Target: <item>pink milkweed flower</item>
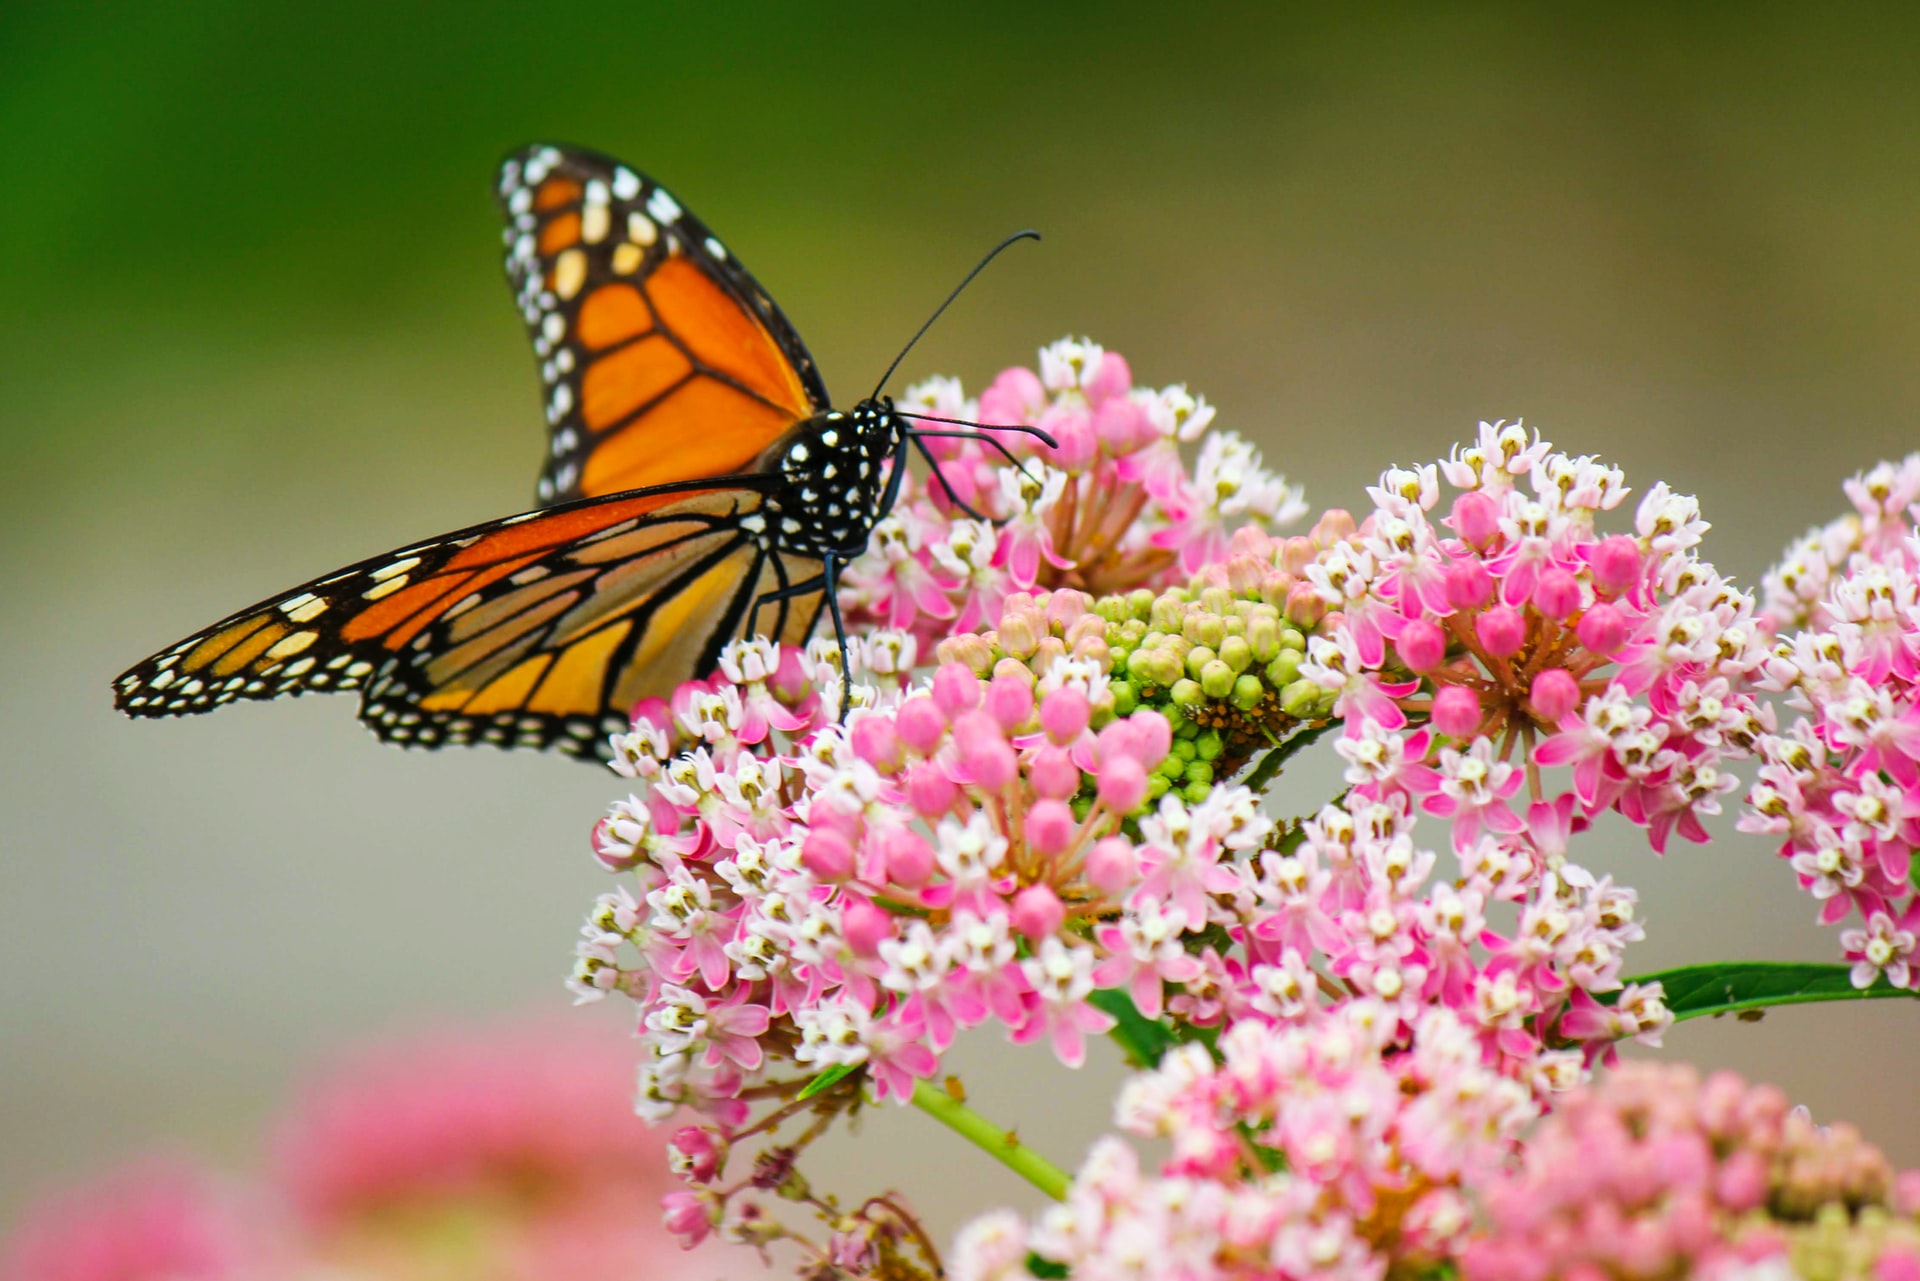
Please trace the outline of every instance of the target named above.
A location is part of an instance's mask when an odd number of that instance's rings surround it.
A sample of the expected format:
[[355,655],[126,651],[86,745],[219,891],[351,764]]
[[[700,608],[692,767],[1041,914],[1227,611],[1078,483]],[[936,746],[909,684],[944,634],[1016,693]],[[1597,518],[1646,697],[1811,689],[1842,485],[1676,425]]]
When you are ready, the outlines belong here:
[[1112,1017],[1085,1002],[1094,988],[1093,969],[1096,956],[1091,948],[1080,946],[1069,949],[1058,937],[1044,939],[1036,956],[1019,963],[1030,990],[1027,1020],[1013,1031],[1012,1038],[1018,1044],[1048,1036],[1057,1057],[1068,1067],[1080,1067],[1085,1060],[1084,1035],[1106,1033],[1115,1023]]
[[1057,569],[1071,568],[1074,563],[1056,553],[1049,516],[1054,505],[1061,499],[1068,481],[1067,473],[1040,465],[1033,474],[1009,469],[999,474],[1000,495],[1008,517],[998,530],[992,565],[1007,571],[1016,590],[1032,590],[1037,584],[1042,561]]
[[899,1005],[882,1018],[871,1023],[862,1036],[868,1051],[866,1065],[875,1088],[875,1096],[883,1101],[891,1097],[901,1104],[910,1103],[917,1080],[931,1078],[939,1068],[939,1057],[925,1043],[927,1028],[921,1003]]
[[1147,1019],[1159,1019],[1163,1006],[1164,983],[1183,983],[1200,975],[1203,966],[1183,948],[1180,939],[1187,919],[1183,912],[1165,907],[1149,899],[1135,899],[1118,924],[1100,926],[1095,935],[1109,955],[1094,969],[1094,984],[1101,989],[1126,987],[1134,1004]]
[[1868,917],[1864,927],[1841,932],[1840,942],[1851,962],[1850,981],[1855,988],[1864,989],[1873,985],[1883,973],[1893,987],[1920,987],[1920,964],[1916,963],[1915,953],[1920,944],[1920,899],[1916,899],[1898,917],[1884,910],[1873,911]]
[[1525,823],[1506,803],[1525,779],[1522,771],[1507,762],[1495,760],[1495,744],[1489,739],[1476,739],[1465,753],[1451,747],[1441,748],[1438,770],[1425,770],[1414,790],[1426,793],[1421,806],[1427,813],[1452,818],[1455,850],[1467,849],[1483,826],[1500,835],[1512,835],[1525,829]]
[[254,1204],[206,1170],[177,1158],[148,1158],[29,1204],[0,1249],[0,1275],[11,1281],[252,1281],[293,1274],[290,1241],[276,1239],[270,1207]]

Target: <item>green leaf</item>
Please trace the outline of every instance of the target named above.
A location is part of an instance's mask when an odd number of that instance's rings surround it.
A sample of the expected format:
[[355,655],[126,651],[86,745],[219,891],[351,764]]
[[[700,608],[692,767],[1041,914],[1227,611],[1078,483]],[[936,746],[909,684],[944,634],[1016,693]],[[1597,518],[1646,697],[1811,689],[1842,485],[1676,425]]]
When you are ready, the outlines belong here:
[[1124,1051],[1130,1063],[1137,1067],[1148,1068],[1156,1066],[1176,1041],[1172,1032],[1160,1022],[1148,1019],[1139,1011],[1123,989],[1106,989],[1093,992],[1088,998],[1089,1003],[1116,1019],[1116,1026],[1107,1033]]
[[823,1092],[860,1069],[860,1065],[842,1064],[827,1069],[807,1083],[797,1096],[797,1100],[802,1101],[812,1098]]
[[[1626,979],[1629,984],[1661,983],[1665,1002],[1678,1021],[1800,1003],[1920,996],[1910,989],[1895,988],[1883,975],[1869,989],[1856,989],[1851,983],[1849,966],[1833,964],[1740,961],[1687,966]],[[1619,992],[1599,995],[1604,1004],[1613,1004]]]
[[1029,1252],[1026,1261],[1026,1267],[1029,1274],[1037,1278],[1046,1278],[1050,1279],[1065,1278],[1071,1274],[1065,1265],[1043,1258],[1035,1253]]

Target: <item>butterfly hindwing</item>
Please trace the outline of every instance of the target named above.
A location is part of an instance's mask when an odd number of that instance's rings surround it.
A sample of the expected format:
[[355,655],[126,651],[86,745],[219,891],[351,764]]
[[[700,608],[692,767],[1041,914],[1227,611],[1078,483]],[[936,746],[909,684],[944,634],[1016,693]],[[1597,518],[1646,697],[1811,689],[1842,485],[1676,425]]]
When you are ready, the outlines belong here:
[[541,365],[551,448],[537,491],[544,504],[673,482],[740,473],[786,428],[826,408],[829,400],[811,358],[790,323],[722,243],[658,183],[631,167],[589,151],[535,145],[506,160],[497,189],[506,219],[507,268]]
[[[723,645],[741,634],[757,600],[817,577],[820,562],[767,550],[741,530],[740,519],[762,503],[762,487],[736,481],[709,488],[680,486],[571,504],[497,521],[362,562],[235,615],[133,668],[115,682],[116,703],[133,716],[166,716],[208,711],[229,701],[344,689],[363,690],[361,716],[384,740],[426,746],[478,741],[510,746],[551,747],[584,757],[605,756],[607,732],[624,727],[634,702],[670,695],[680,683],[710,671]],[[818,591],[766,605],[756,621],[761,632],[789,644],[804,643],[822,602]]]

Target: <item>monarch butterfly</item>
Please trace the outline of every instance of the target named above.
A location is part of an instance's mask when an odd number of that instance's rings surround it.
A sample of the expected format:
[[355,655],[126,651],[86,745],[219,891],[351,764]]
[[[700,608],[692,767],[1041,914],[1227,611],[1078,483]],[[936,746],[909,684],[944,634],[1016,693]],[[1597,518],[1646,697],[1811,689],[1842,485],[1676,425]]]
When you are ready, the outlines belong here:
[[[588,151],[536,145],[506,159],[499,177],[508,273],[540,364],[551,437],[536,510],[454,532],[354,564],[241,611],[134,666],[114,682],[116,706],[134,717],[201,713],[237,699],[359,689],[361,718],[383,741],[429,747],[477,741],[603,759],[634,704],[711,673],[728,641],[758,632],[784,644],[804,644],[824,607],[846,652],[834,591],[840,566],[859,553],[900,492],[910,442],[933,464],[922,436],[957,433],[914,427],[882,392],[900,357],[871,395],[846,412],[834,409],[806,348],[777,306],[702,222],[641,171]],[[1005,246],[1034,232],[1004,240],[961,284],[961,289]]]

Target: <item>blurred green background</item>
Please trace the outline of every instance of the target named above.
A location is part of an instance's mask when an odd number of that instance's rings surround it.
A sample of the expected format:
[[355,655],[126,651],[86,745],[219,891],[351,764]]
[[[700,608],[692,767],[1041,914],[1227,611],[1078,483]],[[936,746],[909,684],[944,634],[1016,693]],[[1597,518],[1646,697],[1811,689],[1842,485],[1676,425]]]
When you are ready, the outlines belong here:
[[[1437,457],[1482,418],[1523,415],[1558,443],[1701,495],[1718,564],[1752,583],[1789,536],[1840,511],[1844,476],[1920,444],[1919,11],[1904,5],[1248,7],[539,5],[13,4],[0,8],[0,657],[0,858],[0,1222],[32,1187],[161,1139],[240,1156],[291,1069],[334,1041],[433,1013],[559,1001],[576,919],[602,885],[584,843],[616,780],[561,760],[484,752],[402,753],[376,745],[340,699],[242,707],[192,721],[124,723],[111,711],[107,680],[131,661],[248,601],[389,546],[526,506],[542,446],[535,373],[501,281],[489,181],[501,153],[531,139],[569,140],[618,154],[658,175],[728,239],[795,320],[842,398],[858,393],[978,253],[1019,225],[1048,233],[995,267],[917,352],[903,373],[955,372],[974,386],[1061,333],[1085,333],[1126,353],[1143,381],[1188,381],[1322,504],[1354,505],[1382,465]],[[1853,1118],[1905,1163],[1920,1164],[1920,1113],[1910,1101],[1920,1010],[1887,1005],[1782,1011],[1759,1025],[1683,1026],[1670,1050],[1782,1083],[1822,1119]],[[1737,838],[1655,860],[1634,840],[1603,829],[1593,860],[1641,888],[1652,935],[1634,968],[1736,956],[1835,958],[1836,946],[1763,842]],[[943,1229],[1019,1189],[914,1113],[887,1113],[835,1154],[848,1192],[897,1181]],[[1103,1123],[1115,1062],[1083,1084],[989,1043],[960,1061],[982,1107],[1069,1162]]]

